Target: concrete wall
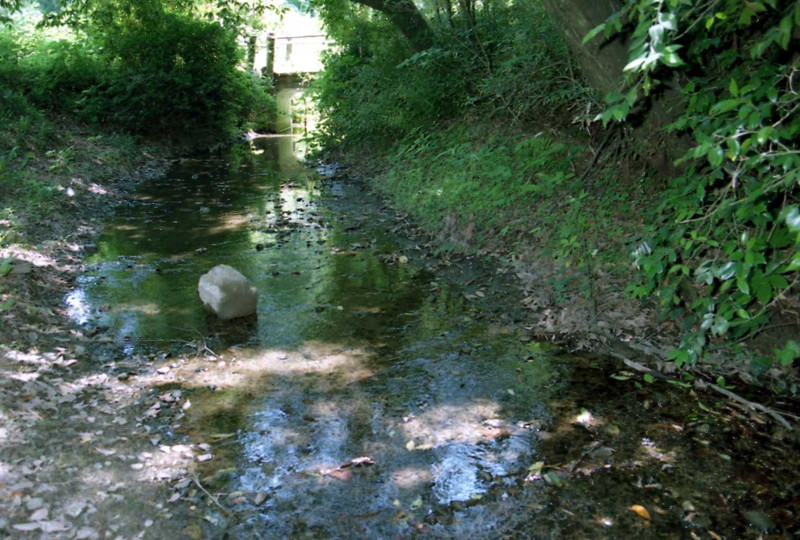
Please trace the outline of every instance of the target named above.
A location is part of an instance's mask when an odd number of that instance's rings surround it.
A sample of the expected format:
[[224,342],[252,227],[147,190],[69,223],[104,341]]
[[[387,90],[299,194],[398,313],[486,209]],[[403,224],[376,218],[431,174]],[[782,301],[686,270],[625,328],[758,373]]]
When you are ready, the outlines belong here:
[[[312,35],[274,36],[273,73],[277,75],[300,73],[317,73],[323,70],[321,55],[332,42],[326,38],[324,34],[310,34]],[[268,66],[270,49],[268,36],[259,36],[257,40],[253,70],[259,73]]]

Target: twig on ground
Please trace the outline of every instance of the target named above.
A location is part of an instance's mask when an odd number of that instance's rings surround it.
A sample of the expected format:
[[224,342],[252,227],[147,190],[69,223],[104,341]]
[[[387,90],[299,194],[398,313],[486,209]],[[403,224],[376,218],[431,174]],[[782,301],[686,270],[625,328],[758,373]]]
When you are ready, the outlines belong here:
[[[206,337],[198,330],[189,326],[185,327],[190,330],[199,335],[200,339],[200,345],[198,345],[196,355],[197,356],[204,352],[208,353],[215,358],[220,358],[220,356],[208,347],[207,344]],[[188,344],[191,342],[184,342]]]
[[663,360],[667,360],[668,358],[666,350],[651,345],[644,342],[636,342],[632,341],[630,342],[626,342],[626,345],[633,349],[637,350],[646,354],[651,355]]
[[746,399],[731,391],[714,384],[710,384],[703,381],[698,380],[694,383],[696,388],[703,390],[710,389],[715,391],[746,406],[752,410],[763,412],[771,417],[777,422],[791,431],[793,427],[785,417],[787,416],[797,418],[784,412],[780,412],[761,404]]
[[607,131],[597,150],[594,155],[592,160],[581,175],[577,181],[580,182],[586,179],[586,178],[592,171],[597,164],[606,146],[610,141],[615,134],[616,134],[616,130],[612,128]]
[[670,378],[655,370],[649,368],[642,364],[629,359],[623,355],[614,351],[610,351],[609,354],[620,360],[628,367],[636,371],[648,374],[656,378],[664,380],[670,380]]
[[205,489],[205,488],[201,483],[198,477],[195,473],[192,473],[192,479],[199,489],[205,493],[218,508],[222,511],[225,516],[230,516],[230,511],[225,508],[219,503],[218,499]]

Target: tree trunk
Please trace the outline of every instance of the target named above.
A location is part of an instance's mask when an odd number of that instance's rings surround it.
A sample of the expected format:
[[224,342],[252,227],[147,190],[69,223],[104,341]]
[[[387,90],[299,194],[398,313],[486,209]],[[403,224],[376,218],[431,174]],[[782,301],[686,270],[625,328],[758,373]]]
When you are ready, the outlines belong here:
[[408,40],[414,50],[418,52],[428,49],[433,45],[434,35],[427,22],[412,0],[354,0],[355,2],[375,9],[385,14],[398,28]]
[[[620,0],[541,0],[544,6],[554,19],[576,57],[587,82],[602,95],[620,89],[624,67],[628,61],[628,50],[624,38],[605,39],[602,33],[583,44],[583,37],[591,30],[607,20],[609,16],[618,11],[622,4]],[[672,82],[666,81],[661,91],[650,96],[647,104],[636,114],[630,115],[626,122],[634,129],[634,136],[641,144],[641,158],[663,175],[668,176],[677,173],[673,162],[688,149],[689,142],[683,138],[667,134],[663,128],[674,120],[682,110],[681,96]]]
[[544,6],[552,16],[576,56],[588,83],[597,90],[604,93],[617,89],[628,56],[627,47],[620,39],[606,40],[601,33],[585,44],[582,39],[591,30],[605,21],[610,15],[619,10],[621,3],[617,0],[541,0]]

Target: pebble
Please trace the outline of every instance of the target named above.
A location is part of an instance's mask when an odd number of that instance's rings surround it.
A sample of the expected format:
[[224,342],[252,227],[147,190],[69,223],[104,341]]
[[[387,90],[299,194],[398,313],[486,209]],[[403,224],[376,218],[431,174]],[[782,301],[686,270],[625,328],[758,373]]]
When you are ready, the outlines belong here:
[[204,462],[209,461],[213,459],[213,455],[211,454],[201,454],[203,455],[198,455],[196,459],[200,462]]
[[142,463],[133,463],[135,464],[131,464],[131,469],[136,470],[141,470],[144,468],[144,464]]
[[30,498],[26,503],[26,507],[29,511],[33,511],[41,508],[44,504],[43,499],[38,497]]

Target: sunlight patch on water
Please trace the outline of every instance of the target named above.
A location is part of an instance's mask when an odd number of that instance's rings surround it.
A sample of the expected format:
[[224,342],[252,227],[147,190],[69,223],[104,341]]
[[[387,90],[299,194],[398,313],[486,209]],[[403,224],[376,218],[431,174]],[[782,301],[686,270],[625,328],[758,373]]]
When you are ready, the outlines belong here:
[[65,298],[65,302],[67,306],[67,313],[68,317],[80,325],[87,323],[91,318],[91,307],[86,297],[86,291],[81,288],[69,292]]
[[481,424],[484,420],[496,418],[500,408],[497,403],[487,400],[477,400],[472,404],[444,405],[436,406],[403,424],[402,428],[407,437],[415,441],[416,446],[438,447],[453,441],[462,441],[474,443],[491,438],[492,430]]

